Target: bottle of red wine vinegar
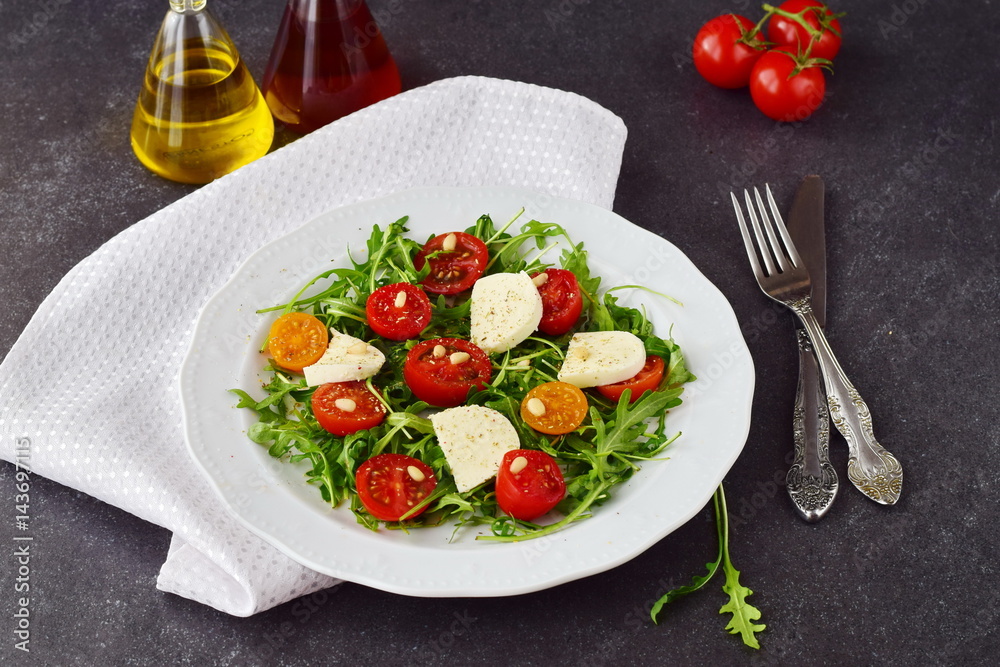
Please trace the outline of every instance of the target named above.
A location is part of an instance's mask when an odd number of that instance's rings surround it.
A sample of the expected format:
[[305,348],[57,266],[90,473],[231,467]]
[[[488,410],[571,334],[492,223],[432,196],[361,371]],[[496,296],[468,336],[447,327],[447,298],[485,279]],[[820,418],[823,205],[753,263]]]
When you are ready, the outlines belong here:
[[348,114],[400,92],[401,88],[399,73],[381,32],[364,0],[288,0],[263,80],[264,97],[274,117],[295,133],[305,134]]

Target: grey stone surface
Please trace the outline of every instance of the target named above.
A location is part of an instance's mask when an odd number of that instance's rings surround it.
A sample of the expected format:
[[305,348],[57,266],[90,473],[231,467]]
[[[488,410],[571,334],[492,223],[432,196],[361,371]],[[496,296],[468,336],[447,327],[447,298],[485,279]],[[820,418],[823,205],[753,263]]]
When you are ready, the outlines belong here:
[[[708,510],[635,559],[611,571],[531,595],[493,599],[421,599],[397,596],[351,584],[242,620],[155,590],[154,581],[170,540],[167,532],[73,490],[37,478],[32,485],[34,544],[31,655],[14,650],[14,560],[4,555],[0,573],[0,659],[45,664],[312,664],[317,663],[594,664],[984,664],[999,642],[1000,600],[997,590],[998,407],[997,303],[1000,170],[996,138],[999,11],[991,4],[838,0],[846,39],[824,107],[806,123],[779,126],[756,111],[746,91],[720,91],[703,82],[686,59],[694,33],[706,19],[754,3],[552,0],[535,3],[370,1],[389,18],[382,26],[408,88],[453,75],[476,74],[521,80],[582,93],[620,115],[630,131],[614,210],[675,243],[731,300],[754,357],[758,381],[748,445],[726,479],[732,518],[732,556],[768,625],[757,653],[723,631],[721,580],[675,604],[659,627],[646,621],[646,609],[660,593],[700,572],[716,546]],[[146,58],[166,2],[2,2],[0,6],[0,256],[0,354],[8,350],[42,299],[70,268],[114,234],[191,191],[148,173],[132,156],[127,133]],[[905,464],[904,498],[893,509],[874,505],[846,484],[829,516],[816,526],[800,522],[779,484],[791,442],[790,415],[797,367],[790,315],[774,311],[751,278],[728,201],[728,190],[770,181],[786,206],[800,177],[819,172],[827,182],[830,341],[873,412],[877,435]],[[284,3],[280,0],[212,1],[255,75],[261,76]],[[0,466],[0,552],[13,550],[13,466]],[[844,472],[846,454],[835,440],[835,466]]]

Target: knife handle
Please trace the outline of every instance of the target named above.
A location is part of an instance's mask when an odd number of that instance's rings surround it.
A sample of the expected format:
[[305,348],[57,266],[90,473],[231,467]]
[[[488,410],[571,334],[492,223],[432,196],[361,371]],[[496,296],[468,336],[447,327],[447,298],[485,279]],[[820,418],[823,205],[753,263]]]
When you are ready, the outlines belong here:
[[799,375],[793,419],[794,458],[786,477],[786,488],[799,515],[808,522],[815,522],[822,518],[832,505],[839,487],[838,476],[829,459],[829,415],[820,380],[818,362],[807,334],[804,329],[797,329],[797,336],[799,355]]
[[882,504],[891,505],[897,503],[902,487],[902,467],[898,460],[878,443],[873,432],[870,412],[867,405],[849,380],[836,359],[828,342],[812,311],[811,301],[808,296],[789,305],[800,318],[813,345],[824,381],[832,421],[848,443],[849,450],[848,467],[848,478],[859,490],[871,499]]

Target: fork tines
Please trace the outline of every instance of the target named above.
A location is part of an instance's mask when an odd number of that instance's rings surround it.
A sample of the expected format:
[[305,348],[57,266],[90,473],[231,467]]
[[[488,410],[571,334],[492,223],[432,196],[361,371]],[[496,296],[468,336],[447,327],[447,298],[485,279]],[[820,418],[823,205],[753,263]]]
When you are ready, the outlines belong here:
[[[802,261],[790,237],[768,184],[765,188],[771,213],[769,217],[759,190],[754,186],[754,193],[757,203],[756,210],[749,191],[744,190],[747,208],[760,254],[764,264],[762,268],[738,201],[735,194],[730,192],[736,214],[747,252],[755,274],[759,277],[768,277],[797,268],[802,268]],[[780,244],[775,231],[775,225],[781,240]]]

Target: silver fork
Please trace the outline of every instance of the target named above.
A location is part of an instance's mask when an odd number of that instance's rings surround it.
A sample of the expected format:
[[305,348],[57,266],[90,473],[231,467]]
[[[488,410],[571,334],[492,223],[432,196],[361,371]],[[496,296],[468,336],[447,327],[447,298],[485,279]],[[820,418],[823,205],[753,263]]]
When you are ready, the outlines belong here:
[[756,243],[752,239],[736,195],[730,193],[749,259],[759,286],[771,298],[788,307],[800,318],[813,345],[824,381],[832,421],[849,445],[848,478],[865,495],[881,504],[892,505],[898,500],[902,486],[902,469],[898,460],[877,442],[873,433],[869,409],[838,363],[812,310],[810,291],[810,277],[784,225],[770,189],[766,187],[768,201],[774,220],[772,224],[758,189],[753,188],[758,210],[746,189],[745,197]]

